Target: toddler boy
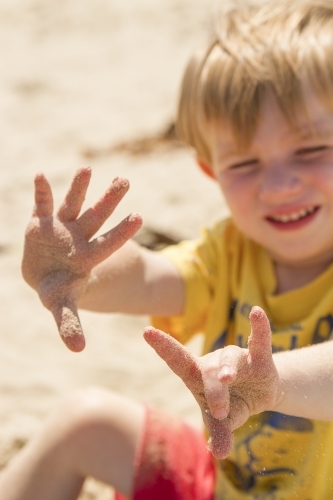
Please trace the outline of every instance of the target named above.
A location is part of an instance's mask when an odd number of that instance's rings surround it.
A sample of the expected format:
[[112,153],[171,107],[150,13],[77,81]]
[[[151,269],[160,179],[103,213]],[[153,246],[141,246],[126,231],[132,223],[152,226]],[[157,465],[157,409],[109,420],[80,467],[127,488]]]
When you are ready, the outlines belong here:
[[[250,332],[248,317],[253,305],[259,305],[266,311],[271,326],[273,351],[290,350],[327,341],[333,332],[333,265],[333,3],[327,0],[278,1],[273,3],[235,3],[221,16],[215,39],[191,59],[184,78],[179,110],[178,129],[182,138],[195,149],[200,168],[220,184],[232,217],[203,232],[199,240],[182,243],[159,254],[141,248],[129,240],[141,225],[140,217],[134,214],[103,236],[90,240],[128,189],[127,182],[118,178],[95,207],[79,215],[90,176],[89,168],[78,171],[64,202],[54,218],[50,185],[41,173],[36,178],[36,207],[28,228],[22,269],[26,281],[37,290],[43,303],[54,315],[63,339],[72,350],[80,351],[85,344],[75,306],[97,311],[153,315],[154,324],[184,344],[197,332],[205,333],[204,355],[226,346],[246,347]],[[221,404],[225,383],[215,400],[201,390],[207,393],[209,373],[216,373],[195,363],[190,370],[207,427],[214,432],[214,443],[223,442],[223,449],[213,449],[215,455],[222,459],[232,446],[224,443],[234,428],[234,443],[229,457],[211,463],[191,438],[200,480],[194,493],[186,493],[186,472],[161,468],[154,476],[152,458],[144,481],[144,465],[138,465],[139,455],[148,463],[147,424],[140,409],[133,413],[141,422],[124,463],[135,460],[135,473],[128,465],[119,489],[135,498],[163,498],[157,486],[173,483],[184,488],[167,494],[165,498],[236,499],[285,499],[322,500],[331,498],[333,489],[333,428],[331,423],[295,417],[272,411],[252,416],[245,424],[242,415],[242,398],[230,398],[230,407]],[[168,423],[154,425],[159,418],[150,414],[149,424],[156,432],[149,443],[164,451],[168,445],[160,439]],[[232,391],[232,373],[227,370],[220,375]],[[267,330],[264,317],[255,313],[261,330]],[[169,436],[174,459],[181,460],[175,451],[175,438]],[[274,404],[266,404],[265,409],[275,410],[278,406],[275,393]],[[195,475],[194,464],[188,477]],[[182,377],[188,382],[188,372]]]

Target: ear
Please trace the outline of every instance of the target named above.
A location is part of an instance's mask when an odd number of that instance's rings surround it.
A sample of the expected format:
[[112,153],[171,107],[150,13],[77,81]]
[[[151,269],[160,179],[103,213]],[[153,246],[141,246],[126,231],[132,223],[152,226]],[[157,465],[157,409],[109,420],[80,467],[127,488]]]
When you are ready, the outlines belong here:
[[202,158],[197,157],[196,160],[199,166],[204,173],[214,180],[216,180],[216,177],[210,165],[201,159]]

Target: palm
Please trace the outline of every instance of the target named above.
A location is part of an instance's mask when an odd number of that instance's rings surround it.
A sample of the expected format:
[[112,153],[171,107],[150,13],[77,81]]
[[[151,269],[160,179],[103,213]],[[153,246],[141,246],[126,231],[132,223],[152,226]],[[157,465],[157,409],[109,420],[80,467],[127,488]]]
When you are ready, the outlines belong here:
[[22,266],[22,272],[25,279],[38,293],[43,303],[54,314],[61,336],[68,347],[75,352],[84,349],[85,342],[77,311],[76,302],[85,289],[92,269],[124,244],[141,227],[141,217],[131,216],[103,235],[92,239],[95,234],[111,214],[128,189],[128,181],[121,179],[116,179],[100,200],[92,207],[80,215],[82,206],[89,183],[91,174],[90,169],[85,167],[78,170],[65,199],[54,216],[53,211],[53,200],[50,186],[42,174],[37,175],[35,181],[35,206],[33,214],[26,231],[25,244]]

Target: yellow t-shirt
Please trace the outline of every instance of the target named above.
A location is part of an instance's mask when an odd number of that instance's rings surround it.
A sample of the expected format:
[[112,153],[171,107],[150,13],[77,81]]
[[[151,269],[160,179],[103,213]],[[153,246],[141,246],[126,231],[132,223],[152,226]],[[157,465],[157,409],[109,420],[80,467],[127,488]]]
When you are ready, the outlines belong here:
[[[301,288],[274,296],[276,285],[273,263],[265,250],[241,234],[229,219],[218,224],[211,230],[204,230],[200,240],[184,242],[163,251],[176,265],[185,281],[186,289],[186,308],[183,316],[168,318],[153,318],[154,325],[172,335],[184,344],[191,336],[199,332],[204,333],[204,354],[229,344],[246,347],[250,329],[248,317],[252,306],[259,305],[265,310],[271,323],[273,351],[289,350],[328,340],[333,332],[333,265],[311,283]],[[316,421],[284,415],[276,412],[266,412],[252,417],[235,433],[235,443],[231,455],[225,460],[217,462],[216,499],[223,500],[333,500],[333,423]]]

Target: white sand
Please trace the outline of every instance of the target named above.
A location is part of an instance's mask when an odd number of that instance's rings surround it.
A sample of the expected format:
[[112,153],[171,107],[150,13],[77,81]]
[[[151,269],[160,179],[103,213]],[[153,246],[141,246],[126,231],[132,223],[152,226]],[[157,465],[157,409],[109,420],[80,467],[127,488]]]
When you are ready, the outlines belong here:
[[[107,148],[116,142],[159,133],[174,117],[180,81],[186,61],[193,50],[209,33],[211,22],[210,2],[202,0],[68,0],[4,0],[0,6],[0,68],[1,141],[0,252],[1,335],[0,340],[0,466],[24,443],[37,432],[44,418],[64,396],[79,387],[96,384],[121,392],[183,416],[195,425],[200,425],[200,414],[192,397],[145,343],[141,334],[150,319],[95,314],[84,312],[81,316],[87,342],[86,350],[80,354],[70,353],[59,339],[52,316],[41,305],[36,294],[24,282],[20,274],[23,234],[33,204],[33,176],[39,169],[46,173],[53,186],[56,204],[60,201],[76,168],[86,162],[81,152],[88,148]],[[104,229],[109,228],[132,210],[141,213],[146,225],[182,238],[196,236],[200,227],[219,218],[226,210],[218,188],[197,170],[191,151],[175,149],[133,158],[127,155],[108,155],[91,159],[93,177],[86,204],[95,200],[116,175],[126,176],[131,182],[131,191]],[[110,488],[89,480],[81,499],[110,499]],[[200,338],[190,345],[196,352],[199,348]]]

